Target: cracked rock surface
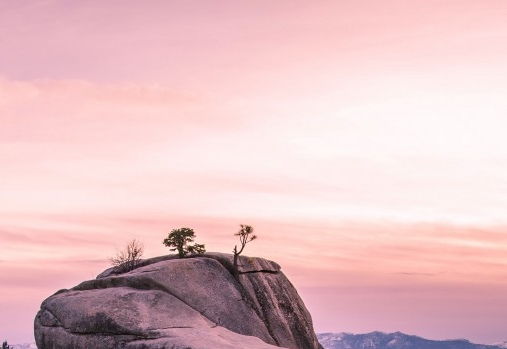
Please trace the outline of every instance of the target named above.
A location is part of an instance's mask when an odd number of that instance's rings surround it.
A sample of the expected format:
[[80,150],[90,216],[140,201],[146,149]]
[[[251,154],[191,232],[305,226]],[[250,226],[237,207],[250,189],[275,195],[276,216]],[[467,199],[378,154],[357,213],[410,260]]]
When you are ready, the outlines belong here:
[[180,259],[169,256],[155,258],[144,261],[142,266],[128,273],[117,274],[114,269],[108,269],[93,280],[86,281],[68,290],[61,290],[44,301],[35,319],[34,327],[36,343],[39,349],[164,349],[231,349],[235,348],[256,349],[267,349],[281,347],[293,349],[320,349],[313,328],[311,318],[296,290],[281,271],[279,264],[260,258],[240,257],[240,271],[239,282],[232,277],[232,255],[215,253],[209,253],[202,256]]

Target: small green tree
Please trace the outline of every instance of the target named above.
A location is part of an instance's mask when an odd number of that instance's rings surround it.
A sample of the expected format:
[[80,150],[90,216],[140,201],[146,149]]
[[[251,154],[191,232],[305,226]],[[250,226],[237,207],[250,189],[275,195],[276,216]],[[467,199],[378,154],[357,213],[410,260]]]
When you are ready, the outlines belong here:
[[178,251],[179,258],[183,258],[187,253],[196,254],[203,254],[205,251],[205,244],[196,244],[190,245],[194,240],[195,234],[193,230],[189,228],[180,228],[178,229],[173,229],[169,234],[167,238],[163,240],[163,244],[168,247],[171,247],[169,251]]
[[116,256],[109,259],[110,263],[117,268],[122,272],[127,272],[135,269],[139,264],[142,260],[142,256],[144,251],[144,247],[142,243],[135,239],[133,239],[127,243],[124,249],[118,250]]
[[238,258],[243,251],[247,243],[257,238],[257,236],[253,234],[253,227],[246,225],[240,224],[240,230],[234,235],[239,237],[241,246],[239,252],[236,244],[233,250],[234,257],[233,258],[233,270],[234,274],[233,274],[236,279],[239,279]]
[[14,349],[14,347],[12,347],[6,342],[8,341],[4,341],[2,345],[2,349]]

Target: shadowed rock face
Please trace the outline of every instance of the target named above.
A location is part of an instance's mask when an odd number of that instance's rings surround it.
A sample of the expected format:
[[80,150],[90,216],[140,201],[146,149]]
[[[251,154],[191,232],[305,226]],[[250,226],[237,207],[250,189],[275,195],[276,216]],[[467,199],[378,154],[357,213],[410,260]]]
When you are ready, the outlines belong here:
[[232,255],[209,253],[199,257],[176,259],[172,256],[162,257],[144,261],[142,266],[128,273],[116,274],[114,269],[108,269],[93,280],[86,281],[69,290],[62,290],[44,301],[35,319],[35,339],[39,349],[110,349],[114,348],[137,349],[199,349],[228,348],[263,349],[281,347],[295,349],[316,349],[320,347],[314,332],[311,317],[295,289],[282,272],[276,263],[259,258],[240,257],[240,283],[232,277]]

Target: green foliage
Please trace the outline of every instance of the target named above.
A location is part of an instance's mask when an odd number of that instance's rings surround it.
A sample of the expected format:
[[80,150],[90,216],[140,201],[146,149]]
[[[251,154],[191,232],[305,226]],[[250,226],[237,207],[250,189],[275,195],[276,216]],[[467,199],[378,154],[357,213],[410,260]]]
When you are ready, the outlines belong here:
[[118,268],[122,272],[127,272],[132,270],[136,268],[142,260],[142,256],[144,251],[144,247],[142,243],[134,239],[127,243],[124,249],[117,251],[116,256],[109,259],[110,263],[114,266]]
[[238,252],[238,246],[236,244],[233,250],[234,257],[233,262],[233,270],[235,278],[238,279],[239,275],[238,262],[238,257],[243,251],[247,243],[253,241],[258,237],[253,233],[253,227],[246,225],[240,224],[240,230],[234,236],[239,236],[241,247]]
[[205,251],[205,244],[197,244],[189,245],[195,240],[195,234],[193,230],[189,228],[185,228],[174,229],[170,232],[167,238],[163,240],[163,244],[168,247],[171,247],[169,251],[178,251],[179,258],[183,258],[187,253],[196,254],[203,254]]
[[203,244],[199,244],[195,243],[197,244],[187,246],[187,251],[192,254],[201,254],[205,253],[205,245]]

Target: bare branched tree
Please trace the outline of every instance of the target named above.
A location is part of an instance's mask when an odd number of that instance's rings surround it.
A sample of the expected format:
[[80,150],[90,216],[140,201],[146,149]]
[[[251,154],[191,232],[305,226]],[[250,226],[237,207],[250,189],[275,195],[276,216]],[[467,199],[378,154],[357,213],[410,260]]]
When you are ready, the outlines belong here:
[[144,251],[144,247],[142,243],[135,239],[129,241],[123,249],[117,251],[116,256],[109,259],[111,264],[122,272],[126,272],[130,271],[134,269],[138,266],[142,259],[141,259]]
[[257,236],[253,234],[253,227],[246,225],[241,224],[240,227],[241,229],[234,236],[239,236],[241,247],[238,252],[238,246],[236,244],[233,250],[234,257],[233,262],[233,268],[234,276],[237,280],[239,278],[238,259],[239,255],[243,252],[246,244],[257,238]]

